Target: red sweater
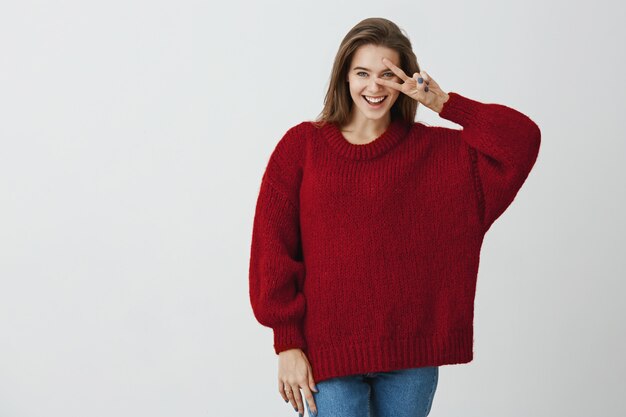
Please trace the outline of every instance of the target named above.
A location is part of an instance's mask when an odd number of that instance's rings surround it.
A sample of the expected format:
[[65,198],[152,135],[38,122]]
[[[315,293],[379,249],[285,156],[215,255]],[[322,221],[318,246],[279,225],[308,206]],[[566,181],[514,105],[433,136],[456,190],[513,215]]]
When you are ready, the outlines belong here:
[[473,358],[473,329],[474,303],[480,252],[484,234],[513,200],[537,159],[540,142],[540,129],[529,117],[505,105],[482,103],[452,92],[439,115],[462,126],[463,130],[393,120],[384,133],[370,143],[358,145],[348,142],[334,123],[318,129],[308,120],[289,128],[271,154],[261,182],[253,225],[249,271],[249,294],[254,315],[261,325],[273,328],[275,353],[292,348],[301,348],[309,359],[315,381],[358,373],[470,362]]

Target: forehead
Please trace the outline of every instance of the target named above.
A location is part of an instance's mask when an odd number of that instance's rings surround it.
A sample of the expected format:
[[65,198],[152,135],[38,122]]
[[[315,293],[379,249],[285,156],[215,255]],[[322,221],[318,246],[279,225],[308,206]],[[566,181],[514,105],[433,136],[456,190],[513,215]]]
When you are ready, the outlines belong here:
[[400,67],[400,55],[396,50],[382,46],[368,44],[360,46],[354,53],[350,67],[352,69],[357,66],[368,68],[374,71],[380,71],[388,69],[382,61],[383,56],[391,61],[396,65]]

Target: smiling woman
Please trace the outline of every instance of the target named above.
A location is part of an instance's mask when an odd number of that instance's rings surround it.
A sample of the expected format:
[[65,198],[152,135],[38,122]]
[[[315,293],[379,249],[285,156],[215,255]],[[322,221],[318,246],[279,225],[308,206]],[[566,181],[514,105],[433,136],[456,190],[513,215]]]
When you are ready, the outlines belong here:
[[319,126],[326,123],[333,123],[339,126],[346,139],[355,144],[369,143],[387,129],[392,119],[399,118],[412,123],[415,118],[418,102],[399,93],[396,89],[381,85],[376,81],[382,79],[400,83],[401,78],[382,62],[382,58],[386,58],[395,65],[412,73],[418,73],[420,69],[409,40],[395,23],[383,18],[372,18],[363,20],[346,34],[338,51],[331,74],[329,86],[324,101],[325,105],[317,121]]
[[370,139],[366,136],[377,137],[384,131],[390,122],[391,116],[390,110],[399,96],[399,92],[394,89],[382,86],[375,81],[379,76],[386,79],[399,82],[399,78],[382,61],[383,56],[397,65],[401,65],[399,53],[388,47],[370,44],[366,44],[357,49],[350,64],[351,69],[346,77],[351,97],[356,106],[352,108],[349,119],[341,129],[356,143],[367,143]]
[[[279,355],[278,393],[301,414],[306,407],[313,416],[349,417],[367,415],[421,417],[429,415],[438,381],[439,366],[466,363],[473,360],[474,300],[481,247],[485,233],[511,203],[534,165],[538,154],[541,133],[537,125],[523,113],[503,105],[482,103],[455,92],[445,92],[434,78],[419,68],[409,40],[391,20],[373,17],[357,24],[344,38],[336,56],[323,109],[316,121],[304,121],[287,130],[270,156],[262,181],[256,207],[250,257],[250,301],[258,322],[273,329],[275,353]],[[418,104],[422,104],[442,117],[463,126],[462,130],[426,125],[414,121]]]

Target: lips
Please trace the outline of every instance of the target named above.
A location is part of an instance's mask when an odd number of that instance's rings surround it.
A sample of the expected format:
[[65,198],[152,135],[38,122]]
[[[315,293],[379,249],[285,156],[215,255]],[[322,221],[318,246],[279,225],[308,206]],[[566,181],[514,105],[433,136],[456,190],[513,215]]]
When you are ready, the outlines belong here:
[[380,101],[376,103],[374,102],[370,102],[363,94],[362,98],[363,97],[367,104],[373,107],[378,107],[385,101],[388,96],[384,96],[384,98]]

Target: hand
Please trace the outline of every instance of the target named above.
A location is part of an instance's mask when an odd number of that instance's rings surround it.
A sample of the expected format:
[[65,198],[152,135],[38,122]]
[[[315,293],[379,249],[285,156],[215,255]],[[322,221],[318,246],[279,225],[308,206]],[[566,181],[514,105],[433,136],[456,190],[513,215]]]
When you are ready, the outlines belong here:
[[298,348],[294,348],[279,352],[279,365],[278,380],[279,392],[286,402],[290,401],[295,410],[304,415],[305,411],[300,391],[300,387],[304,392],[305,396],[310,409],[316,416],[317,410],[311,390],[318,392],[312,374],[312,368],[306,356],[302,350]]
[[[407,76],[404,71],[386,58],[382,58],[383,64],[393,71],[396,75],[404,81],[402,84],[387,80],[376,78],[375,81],[380,84],[397,90],[416,100],[432,110],[438,113],[442,110],[444,104],[449,98],[448,94],[443,91],[435,80],[430,77],[424,70],[415,73],[412,78]],[[418,79],[423,77],[423,82],[419,84]]]

